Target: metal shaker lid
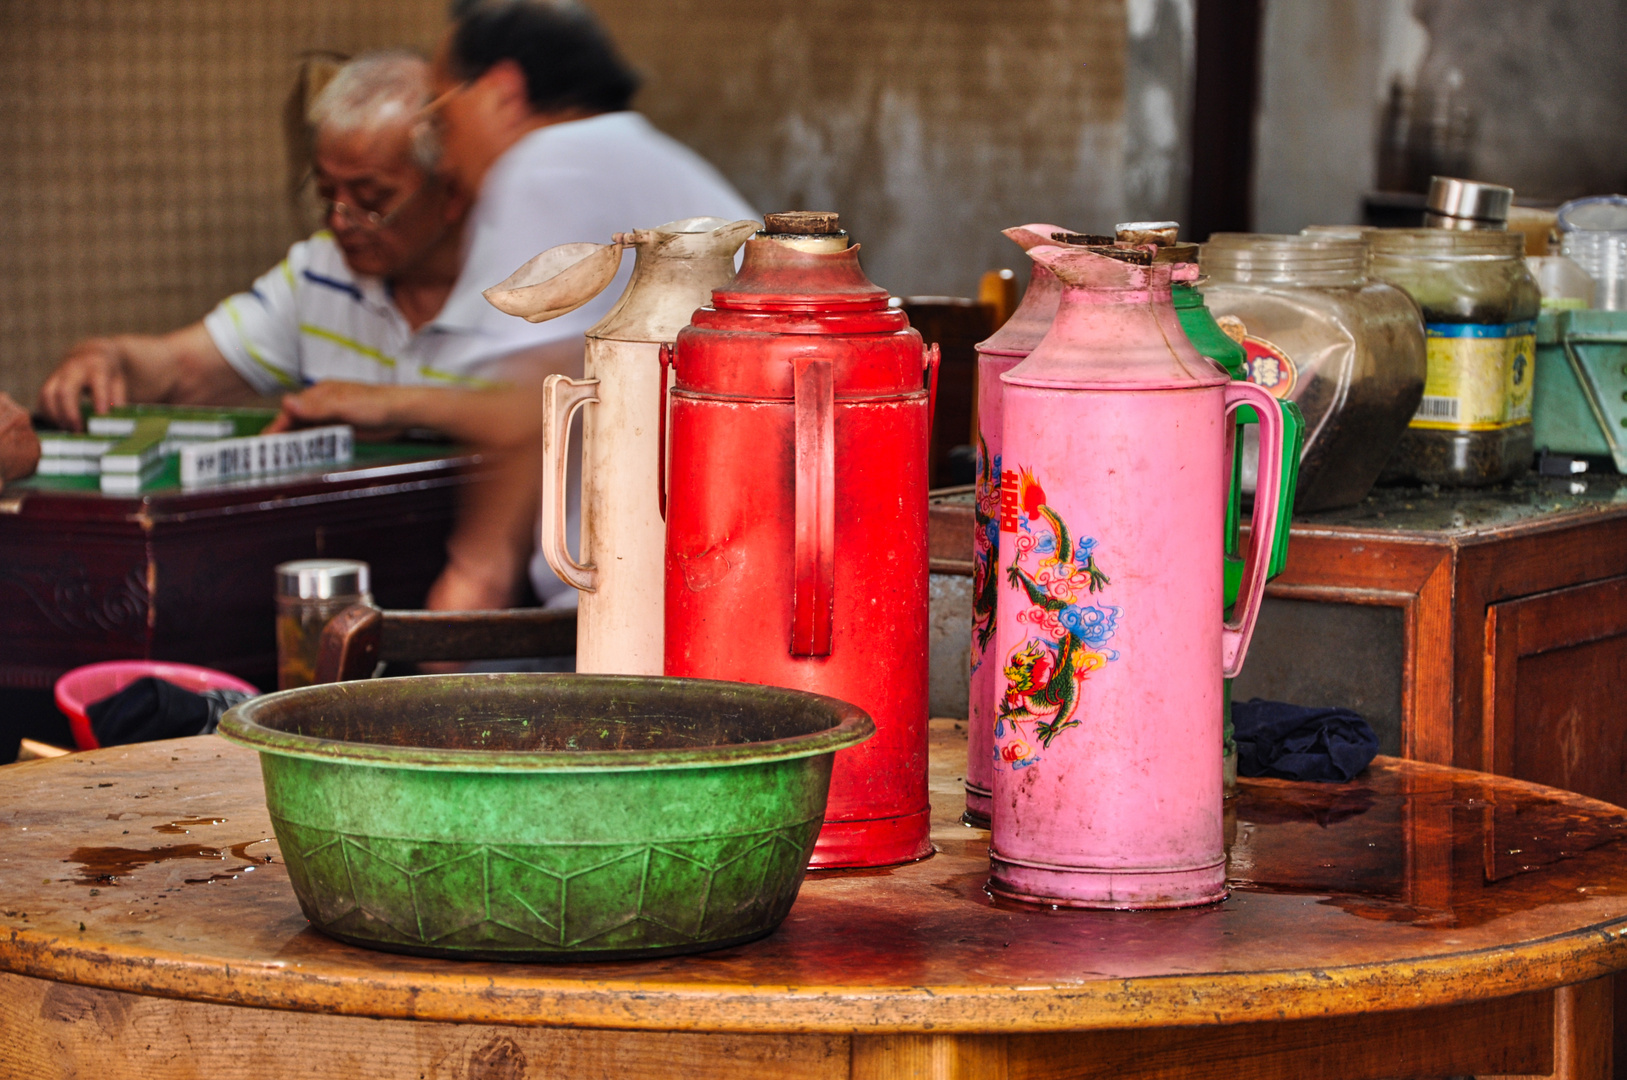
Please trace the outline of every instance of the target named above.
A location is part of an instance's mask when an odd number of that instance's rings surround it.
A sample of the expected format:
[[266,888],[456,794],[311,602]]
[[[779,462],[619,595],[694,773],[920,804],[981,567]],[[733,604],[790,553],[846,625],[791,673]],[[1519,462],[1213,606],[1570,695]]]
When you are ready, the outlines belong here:
[[329,599],[364,595],[370,592],[370,570],[367,562],[339,559],[309,559],[285,562],[275,567],[276,596],[303,599]]
[[1426,222],[1454,227],[1451,222],[1437,222],[1431,219],[1442,218],[1472,221],[1480,227],[1497,227],[1506,222],[1514,191],[1509,187],[1446,177],[1432,176],[1426,203]]

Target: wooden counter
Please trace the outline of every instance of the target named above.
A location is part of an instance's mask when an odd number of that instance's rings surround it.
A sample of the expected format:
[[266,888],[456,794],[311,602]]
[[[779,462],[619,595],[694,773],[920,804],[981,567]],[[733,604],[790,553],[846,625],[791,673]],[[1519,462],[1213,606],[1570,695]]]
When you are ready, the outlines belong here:
[[0,493],[0,639],[7,644],[0,658],[0,687],[49,689],[60,674],[76,666],[104,660],[138,658],[181,660],[229,671],[265,688],[276,686],[272,567],[285,560],[322,556],[363,559],[372,565],[375,595],[384,607],[421,607],[425,592],[444,564],[457,490],[469,481],[477,459],[444,447],[358,445],[356,461],[346,466],[193,490],[162,483],[135,497],[102,496],[91,478],[40,477],[7,485]]
[[[1377,489],[1357,507],[1295,517],[1286,571],[1272,583],[1236,695],[1354,708],[1372,721],[1386,753],[1528,779],[1627,806],[1627,709],[1620,688],[1627,675],[1627,479],[1613,474],[1544,479],[1535,476],[1491,490]],[[947,492],[934,498],[930,515],[934,572],[970,574],[972,515],[968,494]]]
[[933,722],[934,858],[900,868],[810,875],[786,924],[764,941],[701,956],[621,963],[554,965],[444,962],[361,950],[322,937],[302,919],[271,837],[255,755],[210,737],[142,745],[0,768],[0,1075],[128,1077],[416,1076],[487,1080],[550,1076],[869,1077],[1382,1077],[1490,1073],[1602,1078],[1610,1066],[1610,975],[1627,964],[1627,811],[1517,781],[1385,758],[1350,785],[1246,781],[1229,814],[1231,897],[1222,904],[1190,910],[1135,913],[1057,911],[994,903],[985,892],[987,834],[960,826],[963,727]]

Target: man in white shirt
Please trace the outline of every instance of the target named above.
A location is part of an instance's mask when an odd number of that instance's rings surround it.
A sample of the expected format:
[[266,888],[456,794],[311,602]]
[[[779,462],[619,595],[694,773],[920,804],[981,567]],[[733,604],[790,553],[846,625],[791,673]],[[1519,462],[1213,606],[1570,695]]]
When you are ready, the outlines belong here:
[[[442,315],[517,350],[531,349],[523,380],[533,385],[551,371],[580,376],[582,336],[619,298],[634,260],[625,259],[617,280],[589,304],[556,320],[535,325],[497,311],[481,295],[543,250],[571,241],[609,242],[613,234],[700,215],[736,220],[760,216],[707,162],[627,108],[638,81],[589,11],[572,0],[458,0],[452,6],[453,24],[434,58],[435,100],[427,111],[442,144],[442,166],[455,186],[478,195],[466,227],[467,255]],[[512,582],[527,558],[537,595],[558,604],[574,602],[574,591],[563,587],[533,550],[541,455],[527,450],[512,457],[502,481],[486,485],[449,545],[449,571],[431,594],[430,606],[444,609],[501,607],[512,603]],[[286,423],[350,422],[362,426],[439,428],[456,438],[499,441],[506,447],[540,439],[540,408],[517,414],[518,395],[483,392],[433,394],[413,388],[371,388],[329,383],[283,399]]]
[[690,217],[755,218],[759,215],[708,162],[628,108],[637,81],[597,22],[581,5],[555,0],[459,0],[453,7],[455,24],[434,59],[436,103],[431,110],[444,144],[446,168],[466,190],[480,193],[467,227],[467,256],[447,308],[461,319],[497,332],[557,340],[585,332],[611,308],[630,272],[632,259],[625,260],[621,277],[594,302],[549,323],[530,324],[492,309],[481,294],[545,248],[576,241],[608,242],[612,234]]
[[[617,279],[596,298],[568,315],[536,325],[498,311],[481,295],[540,252],[566,242],[609,242],[614,234],[700,215],[736,220],[760,216],[709,163],[627,107],[639,82],[590,12],[572,0],[457,0],[452,7],[454,21],[437,51],[433,71],[435,99],[425,111],[441,146],[441,167],[456,188],[476,195],[465,229],[465,256],[441,317],[505,345],[509,353],[546,347],[525,370],[536,381],[551,371],[579,375],[581,338],[618,300],[634,260],[625,258]],[[424,394],[326,385],[284,400],[289,423],[342,421],[450,427],[455,438],[466,433],[451,412],[461,407],[457,401],[431,403]],[[465,407],[477,426],[489,408],[475,398]]]
[[312,105],[313,169],[329,228],[293,245],[286,258],[242,293],[228,298],[200,321],[166,335],[127,335],[87,340],[75,346],[43,386],[39,408],[61,426],[78,431],[82,398],[88,394],[97,413],[128,401],[188,404],[245,402],[329,379],[407,385],[480,385],[480,375],[510,347],[476,327],[448,317],[444,307],[461,267],[462,226],[469,201],[436,173],[420,134],[422,109],[429,96],[429,66],[406,53],[380,53],[361,58],[343,67]]

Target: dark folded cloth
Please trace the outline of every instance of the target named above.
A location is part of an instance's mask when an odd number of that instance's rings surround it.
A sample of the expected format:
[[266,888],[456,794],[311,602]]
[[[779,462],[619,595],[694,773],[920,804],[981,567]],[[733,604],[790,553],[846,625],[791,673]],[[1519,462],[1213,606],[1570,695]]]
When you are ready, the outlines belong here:
[[1378,752],[1378,739],[1369,724],[1359,715],[1347,709],[1303,706],[1254,699],[1232,704],[1232,715],[1238,752],[1238,775],[1324,782],[1345,782],[1364,770]]
[[212,733],[226,709],[252,696],[236,690],[212,690],[196,693],[162,679],[147,676],[131,683],[116,693],[88,706],[86,712],[97,740],[103,747]]

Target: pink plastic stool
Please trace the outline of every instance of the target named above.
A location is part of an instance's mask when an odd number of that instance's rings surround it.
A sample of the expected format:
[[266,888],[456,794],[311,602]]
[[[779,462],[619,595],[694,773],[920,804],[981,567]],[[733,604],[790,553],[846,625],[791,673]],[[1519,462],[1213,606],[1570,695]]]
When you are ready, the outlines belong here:
[[54,696],[57,706],[67,716],[76,745],[81,750],[99,749],[100,745],[94,736],[86,707],[117,692],[133,682],[148,676],[160,678],[194,692],[216,689],[237,690],[252,694],[260,692],[256,687],[232,675],[216,670],[184,663],[144,660],[121,660],[86,665],[67,672],[55,682]]

